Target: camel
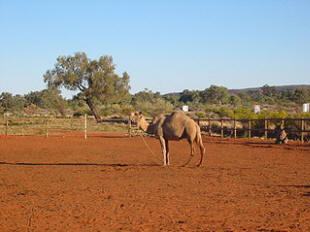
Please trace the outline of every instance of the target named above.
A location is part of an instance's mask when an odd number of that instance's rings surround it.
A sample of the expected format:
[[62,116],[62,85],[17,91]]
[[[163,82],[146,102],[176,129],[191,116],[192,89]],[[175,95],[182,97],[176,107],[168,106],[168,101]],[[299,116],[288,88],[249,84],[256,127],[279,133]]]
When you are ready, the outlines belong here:
[[201,137],[200,128],[194,120],[189,117],[182,111],[177,111],[168,116],[162,115],[154,117],[150,125],[140,111],[131,114],[131,119],[137,123],[138,128],[149,134],[154,135],[159,138],[160,143],[163,156],[163,166],[170,165],[169,154],[169,140],[174,140],[187,139],[189,143],[190,147],[190,155],[188,161],[182,166],[186,166],[191,160],[194,154],[194,141],[200,148],[200,160],[197,166],[201,166],[205,150]]

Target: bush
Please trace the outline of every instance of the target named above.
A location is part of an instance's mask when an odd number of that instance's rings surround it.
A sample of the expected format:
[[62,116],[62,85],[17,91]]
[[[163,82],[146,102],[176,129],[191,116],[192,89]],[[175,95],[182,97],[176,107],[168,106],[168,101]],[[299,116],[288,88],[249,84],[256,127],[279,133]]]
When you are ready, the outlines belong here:
[[173,106],[170,102],[163,100],[165,99],[160,98],[156,98],[151,101],[140,101],[136,102],[135,107],[136,110],[139,111],[143,112],[146,116],[155,116],[161,114],[171,113],[172,112],[174,107]]
[[261,111],[258,115],[258,118],[262,119],[265,118],[287,118],[288,116],[287,112],[283,110],[279,112],[276,112],[264,110],[265,111]]
[[227,107],[224,106],[219,108],[213,107],[210,108],[208,107],[205,109],[207,113],[214,113],[218,115],[218,116],[222,118],[227,117],[232,118],[234,117],[234,113],[233,110],[232,110]]
[[255,119],[257,116],[253,111],[247,108],[237,108],[235,111],[235,118],[238,119]]
[[204,112],[197,112],[195,113],[196,117],[198,117],[200,119],[206,118],[206,116]]
[[120,110],[121,115],[126,116],[127,116],[132,112],[134,111],[134,107],[131,105],[125,105],[121,107],[121,112]]

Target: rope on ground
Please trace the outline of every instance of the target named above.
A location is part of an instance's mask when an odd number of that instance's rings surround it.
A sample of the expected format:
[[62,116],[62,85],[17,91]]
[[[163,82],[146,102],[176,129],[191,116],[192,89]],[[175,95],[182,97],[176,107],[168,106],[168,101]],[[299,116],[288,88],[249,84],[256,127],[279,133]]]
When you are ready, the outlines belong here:
[[[157,157],[159,156],[156,156],[156,155],[152,150],[145,140],[143,135],[140,135],[141,138],[145,145],[152,155],[152,156]],[[159,162],[159,159],[156,159],[156,162]],[[154,161],[153,158],[152,161]]]

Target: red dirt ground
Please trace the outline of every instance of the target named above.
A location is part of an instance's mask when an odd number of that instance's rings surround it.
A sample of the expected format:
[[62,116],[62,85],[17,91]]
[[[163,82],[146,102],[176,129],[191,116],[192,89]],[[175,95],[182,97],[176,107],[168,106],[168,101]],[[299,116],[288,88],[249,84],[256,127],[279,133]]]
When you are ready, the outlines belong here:
[[297,144],[275,145],[272,141],[240,139],[236,140],[203,137],[207,152],[201,168],[193,167],[199,158],[197,155],[189,167],[180,167],[188,158],[189,148],[186,141],[171,142],[171,167],[161,167],[160,143],[154,138],[144,138],[154,154],[150,152],[140,137],[128,138],[123,135],[111,133],[92,137],[85,140],[81,137],[53,137],[47,138],[36,136],[0,137],[0,232],[55,231],[59,232],[134,231],[288,231],[310,231],[310,146]]

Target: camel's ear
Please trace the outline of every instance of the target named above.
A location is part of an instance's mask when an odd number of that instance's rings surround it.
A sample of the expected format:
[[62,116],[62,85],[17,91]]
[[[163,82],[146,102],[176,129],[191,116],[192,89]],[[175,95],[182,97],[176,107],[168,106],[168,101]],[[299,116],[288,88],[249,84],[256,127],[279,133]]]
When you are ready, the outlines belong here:
[[139,112],[138,117],[140,119],[144,118],[143,117],[142,112]]

